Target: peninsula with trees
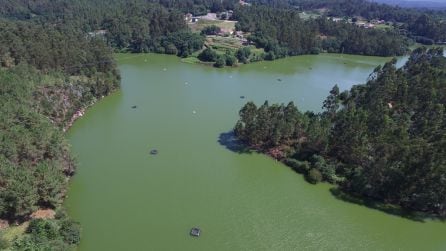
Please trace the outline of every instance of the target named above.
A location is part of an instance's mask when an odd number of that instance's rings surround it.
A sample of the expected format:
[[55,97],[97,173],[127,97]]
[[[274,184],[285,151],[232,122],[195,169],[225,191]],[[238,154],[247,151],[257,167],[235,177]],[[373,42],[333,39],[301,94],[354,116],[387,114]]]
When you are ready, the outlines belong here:
[[302,112],[292,103],[270,105],[267,101],[259,107],[250,101],[239,111],[240,117],[234,128],[235,135],[249,149],[265,153],[281,161],[299,173],[303,173],[309,182],[314,183],[325,181],[338,185],[341,190],[354,196],[368,197],[389,204],[394,204],[406,209],[415,210],[442,217],[446,215],[446,181],[444,177],[446,173],[446,59],[441,48],[431,49],[419,48],[412,53],[407,63],[401,69],[395,66],[395,59],[375,69],[366,84],[353,86],[350,90],[341,92],[335,85],[323,104],[323,113]]
[[[360,0],[252,0],[248,1],[230,0],[44,0],[40,1],[18,0],[3,0],[0,4],[0,220],[0,245],[0,249],[35,250],[70,250],[80,241],[80,225],[68,218],[62,206],[70,176],[75,175],[76,161],[72,155],[64,133],[85,110],[97,101],[119,89],[120,77],[113,53],[158,53],[176,55],[186,62],[203,63],[221,67],[306,54],[337,53],[382,56],[395,56],[407,54],[412,43],[443,44],[446,40],[446,12],[442,11],[402,8]],[[251,148],[268,153],[303,173],[313,182],[324,180],[336,183],[345,191],[400,205],[404,207],[436,214],[445,214],[445,111],[445,60],[440,49],[417,49],[403,68],[397,69],[393,61],[375,70],[367,84],[353,87],[350,91],[340,93],[336,86],[324,104],[324,114],[301,113],[292,103],[286,106],[265,104],[259,108],[249,102],[240,112],[241,117],[235,128],[236,135]],[[46,209],[52,212],[43,218]]]

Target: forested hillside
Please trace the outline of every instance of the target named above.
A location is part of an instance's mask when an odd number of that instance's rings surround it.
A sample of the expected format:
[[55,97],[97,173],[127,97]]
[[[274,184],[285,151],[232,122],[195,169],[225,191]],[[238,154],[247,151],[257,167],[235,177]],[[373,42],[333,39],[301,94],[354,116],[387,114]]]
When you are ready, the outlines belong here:
[[[237,0],[39,0],[2,0],[0,4],[0,218],[8,220],[11,224],[30,220],[30,214],[40,208],[59,209],[66,190],[68,178],[74,173],[76,166],[63,133],[88,106],[119,88],[120,77],[112,52],[153,52],[171,54],[186,57],[201,50],[214,58],[216,66],[231,65],[253,59],[250,45],[238,49],[235,53],[217,54],[209,49],[204,50],[204,35],[192,32],[185,23],[184,14],[202,15],[210,11],[234,10],[233,18],[239,21],[237,28],[249,33],[249,40],[266,52],[261,55],[255,53],[255,60],[271,60],[288,55],[317,53],[321,51],[384,56],[405,54],[408,40],[396,31],[366,30],[350,24],[329,21],[325,16],[317,19],[302,20],[293,4],[300,4],[300,9],[310,8],[311,2],[305,0],[285,1],[266,1],[264,6],[241,6]],[[438,51],[416,51],[404,69],[397,70],[392,63],[375,72],[376,77],[365,86],[354,87],[350,93],[339,94],[335,89],[326,104],[327,112],[323,114],[302,114],[291,104],[287,107],[265,105],[258,109],[252,104],[248,104],[236,131],[241,139],[254,146],[267,150],[280,146],[278,154],[294,165],[303,161],[311,161],[311,172],[317,179],[318,171],[326,180],[339,181],[346,190],[425,211],[443,213],[441,178],[442,169],[435,169],[438,163],[444,163],[444,152],[438,151],[433,155],[423,149],[437,149],[443,143],[444,127],[444,58],[438,56]],[[330,7],[329,15],[363,15],[369,18],[384,18],[406,23],[413,34],[435,40],[444,40],[445,31],[440,12],[419,12],[372,4],[364,4],[359,0],[338,0],[331,2],[322,0],[312,3]],[[79,226],[67,219],[65,215],[59,213],[56,220],[32,220],[26,234],[10,242],[4,242],[0,235],[0,249],[8,245],[20,250],[48,250],[55,246],[64,251],[79,242]],[[345,150],[336,140],[354,137],[353,133],[357,128],[347,128],[337,137],[331,136],[334,129],[351,126],[362,126],[360,130],[377,130],[373,136],[362,136]],[[281,117],[269,110],[282,114],[285,109],[293,126],[282,133],[283,124],[269,124],[266,131],[254,125],[258,123],[257,119],[244,121],[258,115],[272,123]],[[408,178],[413,182],[423,182],[423,191],[413,191],[397,179]],[[416,163],[409,156],[417,156],[424,161],[414,165],[415,171],[405,170],[403,163]],[[391,176],[396,179],[380,179],[365,171],[375,168],[380,176],[395,171]],[[430,175],[418,180],[409,175],[430,168]],[[389,147],[389,157],[378,163],[376,155]],[[387,123],[400,137],[393,139],[386,128],[379,128]],[[383,144],[385,136],[397,143],[395,149]],[[372,101],[365,100],[375,92],[385,93]],[[379,89],[387,80],[393,83],[390,89]],[[395,159],[398,153],[408,157],[399,162]],[[383,195],[390,183],[392,191]],[[360,147],[365,141],[368,145],[365,150]],[[347,123],[349,118],[360,124]],[[328,165],[315,164],[319,160]],[[343,106],[338,112],[337,105]],[[422,106],[428,107],[425,113]],[[387,105],[388,111],[382,112]],[[372,108],[381,112],[375,113]]]
[[317,114],[311,112],[301,113],[292,102],[286,106],[265,104],[259,107],[250,101],[240,111],[240,118],[235,127],[235,135],[252,149],[265,152],[287,164],[297,171],[305,174],[310,183],[324,180],[338,184],[343,190],[353,194],[369,197],[406,208],[441,215],[446,215],[446,108],[446,60],[441,49],[425,49],[421,48],[414,51],[405,66],[399,69],[395,67],[396,59],[375,70],[366,84],[354,86],[350,91],[340,92],[336,85],[323,104],[324,112]]
[[[83,109],[119,87],[119,75],[110,50],[102,40],[88,37],[81,33],[66,27],[20,21],[15,22],[0,20],[0,194],[0,218],[8,220],[12,223],[28,220],[31,213],[40,208],[58,209],[65,195],[68,178],[75,172],[75,162],[69,151],[69,147],[63,135],[63,130],[69,127],[75,114],[82,113]],[[19,250],[31,250],[58,247],[65,251],[78,242],[79,230],[78,225],[62,216],[55,220],[35,222],[36,229],[30,230],[30,234],[11,243],[4,242],[0,239],[1,247],[10,245]],[[59,234],[45,235],[49,227]]]
[[266,52],[272,53],[276,57],[282,57],[286,55],[296,55],[313,53],[317,53],[322,50],[330,52],[344,53],[365,55],[388,56],[402,55],[407,52],[408,43],[404,37],[394,31],[387,31],[361,28],[344,22],[334,22],[323,17],[317,19],[303,20],[299,17],[299,13],[294,10],[273,8],[265,6],[255,6],[251,7],[237,7],[234,13],[234,18],[239,20],[238,27],[243,31],[252,32],[253,34],[249,39],[253,41],[258,46],[264,48]]
[[[398,22],[402,24],[402,28],[408,31],[410,36],[414,38],[421,37],[429,39],[435,42],[446,42],[446,10],[433,10],[405,8],[372,2],[365,0],[250,0],[255,4],[260,4],[289,9],[308,10],[316,10],[314,9],[326,10],[328,16],[345,17],[351,17],[360,16],[369,20],[374,19],[383,20],[393,22]],[[422,42],[422,38],[417,38]]]

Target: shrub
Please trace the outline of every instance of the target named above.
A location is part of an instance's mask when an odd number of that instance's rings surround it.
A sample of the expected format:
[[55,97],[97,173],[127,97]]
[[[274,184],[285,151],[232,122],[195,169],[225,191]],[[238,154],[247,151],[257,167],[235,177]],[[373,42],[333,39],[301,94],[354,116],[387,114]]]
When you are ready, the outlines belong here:
[[320,171],[314,168],[312,168],[308,173],[308,175],[306,177],[307,181],[312,184],[316,184],[322,181],[322,175]]
[[273,51],[270,51],[265,54],[264,55],[264,59],[268,61],[271,61],[275,59],[276,57]]
[[313,168],[317,169],[322,175],[323,179],[333,183],[336,178],[336,174],[335,169],[336,169],[335,165],[326,162],[326,161],[322,156],[318,155],[313,155],[310,159],[312,163]]
[[251,51],[249,47],[243,47],[239,49],[238,49],[236,53],[236,56],[238,60],[244,63],[247,63],[250,55],[251,55]]
[[170,54],[175,55],[179,52],[178,51],[174,44],[170,43],[167,43],[164,48],[166,49],[164,50],[166,54]]
[[221,28],[215,25],[210,25],[212,26],[208,26],[204,27],[202,31],[201,32],[202,35],[216,35],[220,33],[221,32]]
[[201,52],[198,56],[198,59],[204,62],[215,62],[217,58],[217,53],[213,50],[209,48],[206,48],[205,50]]
[[310,55],[311,54],[315,55],[320,54],[320,49],[316,47],[312,47],[310,51]]
[[65,242],[70,244],[74,244],[77,245],[80,241],[80,237],[81,231],[80,224],[71,220],[66,220],[61,222],[60,231],[59,229],[60,234]]
[[234,56],[229,54],[229,56],[227,53],[226,58],[226,66],[231,66],[235,65],[237,60]]
[[0,233],[0,250],[3,250],[9,248],[10,244],[9,244],[8,240],[6,240]]
[[300,161],[292,158],[288,158],[283,162],[288,166],[289,166],[294,170],[299,173],[303,174],[307,174],[310,169],[310,167],[309,162],[305,161]]
[[36,219],[32,219],[27,229],[27,233],[30,233],[33,239],[37,242],[44,242],[44,240],[53,240],[58,238],[59,236],[57,223],[54,221],[50,220]]
[[218,56],[216,60],[216,61],[213,66],[219,68],[221,68],[225,66],[226,61],[224,56]]

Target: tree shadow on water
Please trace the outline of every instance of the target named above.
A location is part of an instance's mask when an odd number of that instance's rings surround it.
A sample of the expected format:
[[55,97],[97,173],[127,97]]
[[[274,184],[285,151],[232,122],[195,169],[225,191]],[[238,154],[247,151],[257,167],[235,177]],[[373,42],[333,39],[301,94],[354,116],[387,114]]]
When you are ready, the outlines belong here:
[[218,139],[218,143],[223,146],[227,149],[233,152],[241,154],[249,154],[253,152],[244,144],[239,140],[238,140],[233,131],[229,131],[229,132],[222,133],[220,134]]
[[335,198],[346,202],[355,204],[380,211],[388,214],[408,219],[414,221],[423,223],[427,220],[434,220],[445,221],[446,217],[438,216],[434,216],[421,212],[416,212],[399,207],[400,206],[385,203],[369,198],[358,197],[349,194],[345,192],[338,188],[331,188],[330,192]]

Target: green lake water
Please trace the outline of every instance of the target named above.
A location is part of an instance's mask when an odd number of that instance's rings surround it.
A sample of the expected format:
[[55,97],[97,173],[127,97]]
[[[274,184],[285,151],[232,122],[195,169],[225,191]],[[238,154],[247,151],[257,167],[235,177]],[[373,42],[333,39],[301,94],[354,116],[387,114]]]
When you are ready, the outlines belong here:
[[[434,220],[419,222],[337,199],[330,192],[331,186],[327,184],[311,185],[287,167],[266,156],[258,154],[241,154],[231,151],[225,146],[226,136],[237,120],[239,110],[249,99],[259,104],[269,99],[270,103],[294,101],[301,110],[320,111],[322,102],[335,83],[343,90],[365,81],[374,68],[389,59],[381,58],[328,54],[295,57],[271,62],[260,62],[232,69],[217,69],[205,66],[182,63],[178,57],[152,54],[140,55],[116,55],[122,76],[122,89],[97,103],[69,130],[68,137],[79,163],[78,172],[72,180],[66,205],[71,216],[82,224],[83,229],[80,250],[348,250],[446,250],[446,223]],[[189,229],[198,225],[203,232],[199,238],[189,237]],[[154,157],[148,153],[155,148],[160,152]]]

